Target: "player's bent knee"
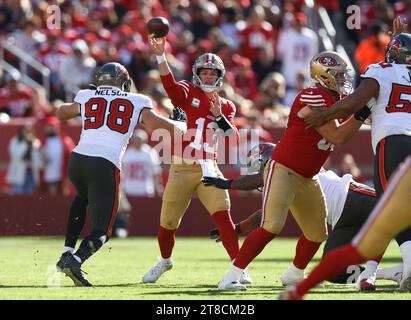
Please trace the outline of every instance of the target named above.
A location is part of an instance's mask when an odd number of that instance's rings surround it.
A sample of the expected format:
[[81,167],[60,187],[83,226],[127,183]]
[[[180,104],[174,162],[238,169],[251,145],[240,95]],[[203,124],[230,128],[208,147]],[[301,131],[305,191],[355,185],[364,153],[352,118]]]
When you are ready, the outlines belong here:
[[282,230],[284,226],[284,223],[279,222],[275,223],[267,223],[265,222],[262,227],[267,231],[273,234],[274,234],[278,235]]
[[179,226],[179,222],[177,222],[170,220],[164,220],[163,222],[163,219],[160,223],[161,226],[166,229],[171,230],[177,229]]
[[313,234],[315,233],[307,234],[304,233],[305,238],[310,241],[314,242],[321,243],[327,240],[327,233],[319,233]]

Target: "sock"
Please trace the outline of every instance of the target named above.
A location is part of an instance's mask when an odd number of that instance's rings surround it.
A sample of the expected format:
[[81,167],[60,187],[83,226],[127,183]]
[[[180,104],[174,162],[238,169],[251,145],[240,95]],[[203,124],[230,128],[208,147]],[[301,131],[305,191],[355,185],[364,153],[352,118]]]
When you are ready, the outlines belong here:
[[73,253],[74,251],[74,247],[70,247],[64,246],[63,250],[63,254],[67,252]]
[[78,262],[82,263],[87,260],[90,256],[97,252],[108,239],[106,234],[104,232],[100,231],[92,231],[92,233],[85,238],[84,238],[74,256],[77,259],[78,258],[81,260]]
[[175,234],[177,229],[174,229],[170,230],[160,226],[157,236],[158,243],[160,248],[161,255],[163,259],[167,259],[171,257],[173,248],[175,243]]
[[240,280],[244,270],[235,266],[236,265],[232,265],[231,270],[230,268],[229,272],[231,275],[232,279],[236,279],[234,280],[238,281]]
[[362,280],[372,278],[376,279],[376,272],[378,267],[379,261],[372,260],[368,260],[366,264],[365,268],[360,275],[359,280]]
[[246,238],[234,262],[234,266],[235,266],[241,269],[245,269],[248,265],[255,257],[259,255],[264,248],[270,241],[276,237],[276,235],[265,230],[264,228],[260,227],[249,234]]
[[319,265],[316,266],[307,278],[297,285],[296,289],[298,294],[302,296],[308,292],[312,288],[324,281],[332,278],[344,271],[348,266],[358,264],[365,262],[365,259],[359,254],[357,250],[352,244],[348,244],[331,251],[324,256],[321,261]]
[[376,275],[377,275],[377,279],[383,279],[396,281],[401,280],[401,278],[403,270],[403,265],[401,264],[396,266],[387,268],[378,269]]
[[213,221],[219,230],[220,236],[221,241],[229,256],[231,261],[236,258],[240,248],[238,235],[236,231],[235,226],[231,218],[230,212],[227,210],[219,211],[215,213],[211,216]]
[[80,198],[76,196],[72,203],[70,208],[69,215],[67,223],[67,229],[65,239],[65,246],[67,247],[74,248],[82,230],[86,219],[86,215],[87,211],[88,201]]
[[403,274],[406,275],[410,275],[411,273],[411,241],[406,241],[400,245],[400,250],[402,255],[403,261]]
[[298,273],[302,273],[304,274],[305,269],[301,269],[296,267],[294,263],[289,266],[289,270],[293,272],[294,274]]
[[293,263],[296,268],[304,270],[315,254],[318,250],[321,244],[321,242],[314,242],[309,240],[303,235],[301,235],[297,243],[295,257]]

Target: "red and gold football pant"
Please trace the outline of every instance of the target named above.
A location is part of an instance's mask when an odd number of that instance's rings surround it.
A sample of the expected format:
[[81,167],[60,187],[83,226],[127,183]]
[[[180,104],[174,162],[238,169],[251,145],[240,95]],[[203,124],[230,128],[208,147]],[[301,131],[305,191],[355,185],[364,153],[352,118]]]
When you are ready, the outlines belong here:
[[[201,182],[202,178],[202,170],[200,164],[196,163],[190,164],[177,164],[173,163],[170,167],[168,181],[166,185],[162,200],[162,206],[160,220],[160,225],[165,228],[170,229],[177,229],[190,203],[192,195],[195,192],[203,205],[211,215],[216,212],[230,209],[230,201],[228,191],[212,187],[207,187]],[[218,177],[222,178],[224,176],[219,169],[216,162],[214,162],[215,167]]]
[[321,242],[326,240],[327,236],[326,216],[327,210],[324,196],[318,179],[306,178],[292,170],[277,162],[270,160],[265,167],[264,176],[263,209],[262,227],[266,230],[275,234],[279,234],[283,228],[290,209],[305,237],[312,242]]

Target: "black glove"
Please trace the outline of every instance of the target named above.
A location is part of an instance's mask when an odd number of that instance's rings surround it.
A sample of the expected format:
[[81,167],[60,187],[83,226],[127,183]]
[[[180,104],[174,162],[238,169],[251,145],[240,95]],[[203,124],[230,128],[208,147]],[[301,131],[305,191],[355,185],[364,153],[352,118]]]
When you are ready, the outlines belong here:
[[171,120],[179,121],[183,122],[187,122],[187,118],[186,114],[184,110],[178,107],[176,107],[173,109],[173,113],[170,117]]
[[359,121],[363,122],[367,119],[371,112],[367,105],[363,107],[363,108],[358,111],[354,114],[354,118]]
[[210,230],[209,235],[210,239],[215,240],[217,242],[221,242],[219,231],[216,227],[215,229]]
[[[220,233],[219,235],[219,231],[216,227],[215,229],[210,230],[209,235],[210,239],[215,240],[215,242],[221,242]],[[235,225],[236,233],[239,235],[243,234],[242,233],[239,222],[236,224]]]
[[218,178],[208,177],[203,177],[202,183],[203,182],[205,186],[214,186],[220,189],[230,189],[233,179]]

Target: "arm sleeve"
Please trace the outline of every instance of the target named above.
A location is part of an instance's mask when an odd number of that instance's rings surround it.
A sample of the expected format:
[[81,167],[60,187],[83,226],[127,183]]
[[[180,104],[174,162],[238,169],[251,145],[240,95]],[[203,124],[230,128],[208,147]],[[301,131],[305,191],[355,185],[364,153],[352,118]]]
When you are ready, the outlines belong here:
[[381,66],[377,64],[372,64],[370,65],[369,65],[361,76],[362,79],[366,78],[370,78],[375,79],[380,85],[382,78]]
[[183,80],[183,81],[176,82],[171,72],[169,74],[165,76],[161,76],[161,80],[163,84],[164,88],[172,102],[174,106],[183,107],[183,102],[187,100],[190,87],[191,84],[187,81]]
[[138,118],[137,122],[138,124],[142,123],[142,111],[145,109],[153,109],[153,103],[151,99],[147,96],[140,96],[140,102],[139,100],[138,104],[134,103],[134,105],[138,105],[140,106],[140,109]]
[[74,98],[74,102],[76,102],[80,104],[81,105],[85,103],[89,96],[88,94],[89,90],[80,90],[76,95]]

